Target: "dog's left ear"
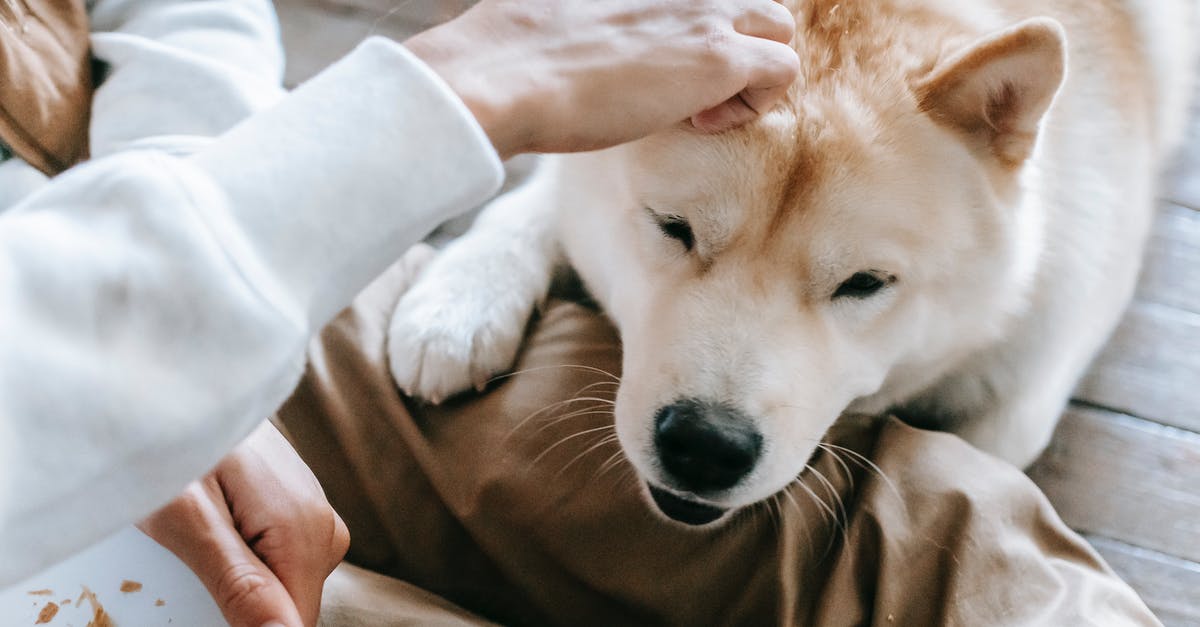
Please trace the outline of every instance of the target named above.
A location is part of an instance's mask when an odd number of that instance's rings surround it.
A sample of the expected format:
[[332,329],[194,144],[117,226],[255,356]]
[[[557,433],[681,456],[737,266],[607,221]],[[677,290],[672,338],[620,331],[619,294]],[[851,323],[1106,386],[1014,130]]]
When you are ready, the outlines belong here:
[[1029,157],[1035,145],[1040,124],[1064,81],[1066,70],[1066,39],[1064,29],[1057,21],[1047,18],[1034,18],[985,37],[952,56],[913,86],[921,110],[937,121],[963,132],[975,146],[1009,168],[1019,166]]

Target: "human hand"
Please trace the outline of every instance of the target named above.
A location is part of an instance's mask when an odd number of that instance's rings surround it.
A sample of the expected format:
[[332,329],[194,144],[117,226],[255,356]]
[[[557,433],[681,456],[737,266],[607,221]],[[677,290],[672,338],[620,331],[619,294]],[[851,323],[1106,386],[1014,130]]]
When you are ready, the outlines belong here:
[[404,44],[438,73],[467,104],[503,158],[522,152],[571,152],[598,149],[636,139],[688,119],[703,132],[717,132],[745,123],[772,107],[786,92],[798,72],[798,55],[787,45],[796,31],[793,15],[777,1],[768,0],[484,0],[458,18],[414,37]]
[[317,624],[324,581],[349,549],[349,532],[328,502],[316,478],[274,426],[265,422],[209,474],[188,486],[181,496],[140,523],[139,528],[172,552],[196,573],[233,627],[311,627]]

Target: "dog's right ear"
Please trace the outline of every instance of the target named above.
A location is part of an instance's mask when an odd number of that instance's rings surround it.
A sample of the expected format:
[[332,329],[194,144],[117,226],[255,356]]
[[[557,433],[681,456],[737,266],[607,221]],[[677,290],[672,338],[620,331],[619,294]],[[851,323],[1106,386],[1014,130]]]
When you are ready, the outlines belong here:
[[1049,18],[1034,18],[985,37],[949,58],[916,84],[914,89],[920,108],[934,119],[963,133],[980,149],[1007,167],[1018,167],[1029,157],[1034,147],[1041,122],[1065,79],[1066,67],[1066,37],[1061,24]]

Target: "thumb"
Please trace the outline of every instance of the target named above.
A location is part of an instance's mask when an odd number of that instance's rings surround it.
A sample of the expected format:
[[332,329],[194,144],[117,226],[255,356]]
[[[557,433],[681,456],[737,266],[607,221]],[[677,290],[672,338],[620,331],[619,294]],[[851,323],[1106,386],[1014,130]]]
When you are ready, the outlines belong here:
[[183,495],[138,525],[145,533],[176,555],[198,576],[232,627],[303,627],[303,623],[291,597],[274,573],[256,556],[238,532],[220,490],[206,481],[193,483]]
[[758,117],[758,113],[748,105],[741,94],[740,94],[717,106],[694,115],[691,119],[692,126],[697,130],[703,133],[719,133],[745,124]]
[[189,565],[205,585],[232,627],[302,627],[303,623],[291,596],[276,576],[244,543],[231,527],[228,541],[213,547],[212,553]]

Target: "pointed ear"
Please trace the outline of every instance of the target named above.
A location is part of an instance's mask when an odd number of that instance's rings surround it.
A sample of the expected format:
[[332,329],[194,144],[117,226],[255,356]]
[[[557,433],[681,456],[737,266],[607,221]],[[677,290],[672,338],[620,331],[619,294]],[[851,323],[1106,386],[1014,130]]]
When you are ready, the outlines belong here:
[[1005,166],[1018,167],[1030,156],[1036,141],[1040,123],[1064,81],[1066,70],[1066,40],[1064,30],[1058,22],[1048,18],[1034,18],[983,38],[941,63],[927,76],[918,81],[914,89],[920,108],[935,120],[964,132],[983,149]]

